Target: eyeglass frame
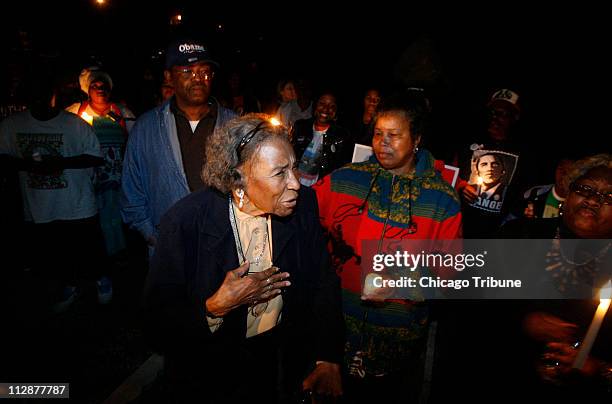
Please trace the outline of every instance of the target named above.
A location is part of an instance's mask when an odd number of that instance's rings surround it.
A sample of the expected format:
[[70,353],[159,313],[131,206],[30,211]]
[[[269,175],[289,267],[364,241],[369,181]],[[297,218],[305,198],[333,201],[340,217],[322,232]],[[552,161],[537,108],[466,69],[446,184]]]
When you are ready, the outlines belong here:
[[176,71],[183,79],[188,80],[198,77],[205,81],[209,81],[213,79],[216,73],[212,70],[207,71],[203,70],[194,71],[191,67],[184,67],[182,68],[177,68]]
[[573,182],[570,186],[570,191],[575,193],[580,196],[589,199],[597,197],[597,202],[601,205],[612,205],[612,193],[602,193],[590,186]]

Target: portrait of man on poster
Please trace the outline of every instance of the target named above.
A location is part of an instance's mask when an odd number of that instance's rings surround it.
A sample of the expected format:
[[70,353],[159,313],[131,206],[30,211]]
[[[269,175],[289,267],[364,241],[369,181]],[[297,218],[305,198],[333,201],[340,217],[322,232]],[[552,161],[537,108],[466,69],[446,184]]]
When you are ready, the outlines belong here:
[[472,170],[470,179],[470,183],[475,185],[478,197],[472,206],[485,210],[496,212],[501,210],[507,188],[513,176],[517,160],[517,156],[505,152],[481,150],[476,150],[472,158]]

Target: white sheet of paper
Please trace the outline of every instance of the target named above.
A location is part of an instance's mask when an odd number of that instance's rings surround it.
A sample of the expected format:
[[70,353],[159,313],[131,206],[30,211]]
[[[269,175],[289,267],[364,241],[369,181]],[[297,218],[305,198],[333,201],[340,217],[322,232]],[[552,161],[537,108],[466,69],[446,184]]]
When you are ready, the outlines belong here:
[[369,159],[369,158],[373,153],[372,147],[360,144],[355,144],[352,160],[352,163],[364,162],[365,161]]
[[451,186],[454,187],[455,187],[459,176],[459,168],[454,166],[449,165],[445,165],[445,169],[455,172],[453,174],[453,178],[451,182]]

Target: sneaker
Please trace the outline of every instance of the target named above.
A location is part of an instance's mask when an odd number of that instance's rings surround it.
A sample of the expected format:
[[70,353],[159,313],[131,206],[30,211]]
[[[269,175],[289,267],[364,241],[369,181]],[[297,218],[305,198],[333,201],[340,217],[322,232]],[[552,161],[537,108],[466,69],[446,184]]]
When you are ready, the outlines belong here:
[[95,283],[97,284],[98,302],[101,304],[107,304],[111,302],[113,294],[112,281],[107,277],[102,277]]
[[69,307],[73,304],[76,299],[78,292],[76,287],[72,286],[65,286],[63,289],[62,294],[59,301],[53,306],[53,311],[58,314],[67,311]]

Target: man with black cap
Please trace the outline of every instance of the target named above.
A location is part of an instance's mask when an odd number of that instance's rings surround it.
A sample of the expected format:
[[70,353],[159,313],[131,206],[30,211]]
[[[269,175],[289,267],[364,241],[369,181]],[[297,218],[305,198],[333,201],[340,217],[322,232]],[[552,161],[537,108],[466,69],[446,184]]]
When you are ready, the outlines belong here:
[[160,106],[142,115],[137,121],[129,136],[123,170],[122,195],[122,215],[125,222],[141,233],[151,248],[155,245],[157,230],[161,216],[176,202],[191,192],[201,189],[204,185],[199,177],[204,159],[204,146],[207,139],[217,126],[221,126],[236,115],[231,111],[222,107],[210,94],[213,77],[218,64],[210,58],[208,51],[200,42],[186,39],[173,42],[167,49],[164,77],[174,88],[174,96]]
[[[531,148],[527,147],[516,131],[521,111],[518,93],[509,89],[499,89],[493,92],[486,105],[487,116],[485,136],[478,136],[473,144],[461,153],[460,163],[462,176],[457,185],[457,189],[463,200],[463,233],[465,238],[495,238],[501,225],[516,214],[517,207],[520,203],[520,192],[532,179],[535,172]],[[503,184],[493,190],[497,184],[492,177],[496,177]]]

